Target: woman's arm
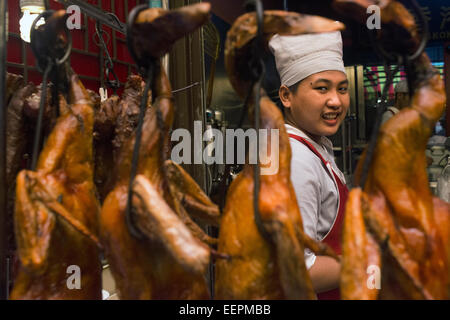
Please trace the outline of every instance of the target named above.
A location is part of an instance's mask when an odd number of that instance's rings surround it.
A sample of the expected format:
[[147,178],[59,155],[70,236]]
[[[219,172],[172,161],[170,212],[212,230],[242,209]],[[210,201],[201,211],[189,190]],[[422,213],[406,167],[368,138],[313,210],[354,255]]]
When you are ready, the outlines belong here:
[[315,292],[319,293],[334,289],[339,287],[340,271],[341,266],[339,262],[332,258],[327,256],[317,256],[313,265],[309,270],[309,272]]

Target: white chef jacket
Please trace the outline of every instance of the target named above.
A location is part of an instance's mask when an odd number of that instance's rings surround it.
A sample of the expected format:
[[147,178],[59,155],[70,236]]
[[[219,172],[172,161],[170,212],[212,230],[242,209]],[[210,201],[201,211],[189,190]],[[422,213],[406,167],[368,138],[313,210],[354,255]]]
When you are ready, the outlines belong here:
[[[291,168],[291,179],[296,195],[297,200],[301,213],[305,233],[315,240],[320,241],[327,235],[333,225],[338,212],[339,198],[338,188],[334,180],[323,164],[320,158],[310,150],[307,146],[291,137],[290,142],[292,151]],[[330,140],[322,135],[320,143],[315,142],[299,129],[290,125],[285,124],[288,134],[293,134],[302,137],[313,145],[325,160],[329,161],[333,170],[345,185],[345,177],[336,165],[332,148],[332,144]],[[305,260],[307,269],[311,268],[314,263],[316,258],[315,254],[308,249],[305,249]]]

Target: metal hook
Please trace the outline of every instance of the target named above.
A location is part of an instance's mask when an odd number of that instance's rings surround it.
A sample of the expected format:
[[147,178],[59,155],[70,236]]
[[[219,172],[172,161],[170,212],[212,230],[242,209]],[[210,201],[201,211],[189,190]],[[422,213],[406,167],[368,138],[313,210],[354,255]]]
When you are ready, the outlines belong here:
[[412,80],[410,75],[411,63],[421,55],[425,49],[428,38],[428,23],[422,11],[415,0],[410,0],[413,8],[418,14],[423,23],[424,28],[421,41],[415,53],[404,57],[400,55],[393,55],[385,51],[379,43],[373,38],[373,34],[369,32],[372,41],[375,48],[383,59],[386,61],[392,61],[397,57],[397,67],[392,74],[391,71],[385,64],[385,69],[387,78],[382,96],[382,100],[377,111],[374,128],[370,139],[363,165],[361,177],[359,183],[360,188],[364,188],[368,175],[368,171],[373,158],[373,154],[375,149],[378,134],[381,124],[381,119],[383,111],[386,109],[386,102],[387,92],[392,82],[395,75],[398,71],[401,65],[404,64],[408,83],[409,95],[412,96]]
[[[120,82],[114,70],[115,69],[111,69],[107,68],[106,71],[106,80],[107,86],[111,88],[114,92],[115,95],[117,93],[117,89],[120,88]],[[110,80],[110,75],[109,77],[110,72],[114,78],[113,80]]]
[[[110,35],[101,28],[101,22],[99,21],[97,21],[95,25],[95,31],[96,31],[93,35],[93,39],[97,46],[106,46],[106,43],[109,43],[110,39]],[[106,34],[107,38],[107,40],[106,42],[103,38],[103,34]],[[98,42],[96,41],[95,36],[96,34],[98,38]]]
[[141,11],[148,9],[148,5],[140,5],[133,8],[129,15],[126,27],[126,32],[127,44],[128,50],[133,59],[136,63],[140,69],[140,73],[145,77],[146,69],[150,68],[149,67],[149,63],[140,59],[139,58],[135,52],[132,40],[132,28],[134,24],[137,17]]
[[[422,37],[420,43],[418,47],[414,53],[406,57],[405,61],[407,60],[412,61],[418,58],[424,51],[426,47],[428,40],[429,27],[428,22],[423,12],[416,1],[417,0],[410,0],[412,7],[416,12],[421,20],[423,27]],[[373,33],[369,31],[368,33],[371,40],[375,48],[379,55],[386,60],[391,61],[396,60],[396,55],[387,52],[374,38]]]
[[[33,22],[30,35],[31,41],[31,48],[38,62],[37,65],[39,71],[43,73],[42,90],[39,107],[39,112],[35,132],[35,136],[33,146],[32,163],[31,168],[34,172],[36,168],[38,158],[38,154],[41,142],[42,125],[47,93],[47,86],[48,78],[54,69],[57,69],[59,65],[65,63],[70,55],[72,47],[72,40],[70,30],[65,29],[67,36],[67,48],[62,58],[54,57],[49,55],[49,51],[46,52],[47,55],[41,55],[37,46],[36,27],[37,22],[42,18],[46,19],[52,15],[55,11],[53,10],[47,10],[38,15],[38,16]],[[57,71],[53,73],[54,88],[53,86],[53,100],[56,104],[57,112],[59,103],[58,94],[58,75]]]
[[252,57],[250,61],[250,67],[253,79],[244,107],[245,113],[248,107],[252,93],[254,97],[254,127],[257,133],[256,150],[256,162],[253,173],[254,183],[253,202],[255,223],[259,231],[266,240],[270,241],[270,237],[266,229],[264,228],[261,216],[259,210],[260,175],[259,152],[259,134],[258,136],[260,117],[260,96],[262,85],[265,75],[265,66],[262,57],[262,49],[264,40],[263,35],[264,13],[263,6],[260,0],[250,0],[245,3],[246,11],[250,10],[254,8],[256,12],[257,28],[257,35],[253,44]]
[[264,20],[264,12],[262,4],[260,0],[249,0],[245,2],[245,7],[247,11],[255,10],[256,15],[257,27],[257,35],[253,43],[252,53],[252,57],[249,62],[251,73],[254,80],[257,80],[262,70],[261,70],[263,50],[261,50],[264,44],[264,40],[263,36],[264,32],[263,28]]
[[136,129],[136,133],[132,159],[127,201],[125,216],[126,223],[131,234],[135,237],[139,239],[143,238],[142,233],[134,226],[131,215],[132,211],[132,189],[135,176],[136,176],[139,157],[140,146],[141,142],[143,122],[148,98],[148,92],[150,89],[151,80],[153,76],[153,67],[148,72],[148,77],[145,86],[141,101],[139,117],[138,118],[138,124]]
[[41,141],[42,126],[43,120],[43,116],[45,107],[47,92],[47,83],[48,77],[50,73],[54,66],[52,61],[49,58],[45,70],[43,73],[42,91],[40,99],[38,118],[37,121],[33,146],[32,160],[31,171],[35,171],[37,163],[39,150]]
[[429,27],[428,22],[423,12],[416,1],[417,0],[410,0],[413,8],[418,14],[420,19],[422,20],[423,28],[423,32],[421,42],[415,53],[409,56],[408,55],[408,60],[412,61],[418,58],[424,51],[426,47],[428,40]]
[[[107,86],[113,89],[115,94],[120,86],[120,82],[114,70],[114,64],[110,55],[106,44],[103,38],[103,34],[108,34],[108,42],[109,40],[109,34],[105,32],[101,29],[101,24],[98,20],[95,26],[96,33],[99,39],[98,47],[99,45],[102,49],[102,50],[106,56],[104,63],[105,72],[106,76],[106,82]],[[110,73],[113,75],[114,79],[110,81]],[[103,85],[103,77],[102,79],[102,87]]]
[[[36,27],[37,22],[42,18],[47,19],[56,11],[52,10],[47,10],[38,15],[34,21],[31,27],[30,40],[30,45],[33,52],[37,59],[38,63],[38,68],[41,73],[46,69],[46,65],[48,58],[41,55],[37,46],[36,33],[37,30]],[[50,57],[54,62],[56,66],[62,65],[69,58],[72,48],[72,37],[70,32],[68,29],[64,29],[67,36],[67,47],[65,52],[62,58],[54,57]]]
[[[148,8],[148,5],[141,5],[134,8],[129,15],[127,25],[127,44],[130,54],[138,66],[140,72],[146,80],[145,88],[143,93],[140,107],[140,111],[138,119],[138,125],[136,129],[136,134],[132,158],[130,177],[126,210],[125,215],[125,219],[128,229],[133,236],[141,240],[144,236],[133,223],[132,218],[132,189],[135,176],[136,176],[142,135],[142,130],[146,107],[147,107],[148,93],[152,86],[153,75],[159,70],[154,70],[161,67],[156,59],[151,59],[148,61],[144,61],[138,58],[133,48],[132,37],[132,28],[137,17],[140,12]],[[157,117],[161,116],[157,109]]]

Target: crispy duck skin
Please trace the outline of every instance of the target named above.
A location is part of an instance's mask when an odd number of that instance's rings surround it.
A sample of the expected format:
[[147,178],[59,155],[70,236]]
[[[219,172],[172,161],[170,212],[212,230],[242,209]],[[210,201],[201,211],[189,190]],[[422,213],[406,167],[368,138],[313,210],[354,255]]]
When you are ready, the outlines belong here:
[[135,195],[133,203],[139,227],[153,242],[158,242],[171,254],[175,261],[182,266],[189,272],[195,275],[204,275],[209,264],[210,260],[210,252],[208,247],[200,242],[191,232],[148,179],[141,175],[136,177],[133,190]]
[[100,103],[96,109],[95,115],[94,134],[95,180],[100,199],[102,202],[114,185],[115,177],[112,173],[114,171],[115,163],[123,143],[130,137],[137,125],[137,120],[140,102],[145,84],[140,76],[136,75],[131,75],[128,79],[122,96],[113,95],[106,100]]
[[188,213],[206,225],[219,226],[220,218],[220,212],[218,208],[209,198],[186,171],[179,165],[172,161],[168,160],[165,163],[167,177],[172,188],[172,192],[175,198],[181,200],[180,205],[184,207]]
[[[336,257],[330,248],[309,238],[304,232],[300,212],[290,177],[290,169],[291,151],[281,112],[262,90],[262,97],[260,103],[260,128],[269,130],[267,141],[271,141],[272,133],[269,129],[279,129],[279,150],[269,155],[270,164],[278,163],[278,171],[274,174],[260,176],[259,212],[262,224],[259,228],[255,221],[253,203],[254,181],[253,166],[246,164],[243,170],[232,183],[228,192],[220,227],[218,251],[223,254],[230,255],[230,259],[217,261],[215,292],[218,299],[315,299],[315,294],[304,262],[304,248],[308,247],[318,254],[326,254]],[[228,33],[225,51],[225,58],[228,75],[233,86],[243,99],[250,87],[249,80],[244,77],[249,68],[246,63],[250,57],[248,52],[250,42],[256,35],[255,13],[244,15],[237,19]],[[332,31],[342,29],[342,24],[322,18],[278,11],[264,11],[264,25],[266,43],[275,32],[281,32],[286,35]],[[250,116],[252,119],[253,107],[250,107]],[[271,150],[271,142],[266,149]],[[266,236],[262,234],[261,227]]]
[[[174,253],[168,249],[165,242],[164,231],[161,227],[149,228],[152,224],[152,214],[147,212],[154,207],[136,205],[134,217],[134,223],[139,230],[144,235],[144,239],[138,239],[130,233],[125,220],[125,214],[128,191],[129,176],[131,171],[131,155],[135,140],[133,135],[129,142],[125,144],[120,155],[117,168],[117,182],[114,188],[106,198],[102,208],[101,217],[101,238],[118,290],[121,299],[207,299],[209,295],[203,274],[195,274],[183,267],[175,257]],[[153,107],[148,110],[144,121],[138,169],[141,179],[147,179],[154,190],[163,197],[158,203],[165,202],[171,205],[173,201],[164,178],[162,169],[165,165],[162,161],[160,143],[166,143],[168,136],[168,132],[160,132],[157,125],[156,108],[160,109],[166,128],[170,127],[173,120],[173,106],[170,85],[163,69],[160,67],[160,74],[155,77],[155,86],[156,100]],[[139,188],[135,191],[139,199],[148,199],[143,193]],[[199,250],[204,251],[204,247],[199,240],[197,244]],[[138,201],[135,196],[134,204]]]
[[[48,83],[47,87],[46,100],[44,106],[44,110],[42,124],[42,134],[45,138],[49,135],[55,125],[59,115],[66,113],[68,109],[66,98],[61,94],[59,94],[59,110],[58,114],[55,107],[53,107],[52,92],[51,88],[53,87],[53,83]],[[32,143],[35,132],[34,131],[36,127],[39,112],[40,102],[42,95],[42,82],[30,95],[25,98],[24,111],[29,126],[30,136],[29,135],[30,145],[28,150],[32,151]]]
[[6,112],[6,165],[7,209],[6,225],[7,223],[7,230],[12,230],[8,234],[8,246],[10,251],[14,250],[15,244],[13,233],[14,228],[13,224],[15,189],[16,184],[15,180],[19,171],[25,167],[26,161],[27,142],[31,136],[30,131],[27,125],[24,113],[24,98],[35,91],[35,86],[31,83],[25,86],[20,87],[16,90],[10,99]]
[[[17,177],[16,198],[14,219],[16,239],[20,264],[9,299],[101,299],[101,266],[99,257],[98,218],[100,206],[95,194],[95,186],[93,180],[93,136],[94,114],[93,101],[79,79],[66,64],[61,70],[65,73],[69,88],[68,109],[61,114],[47,140],[38,160],[36,171],[22,170]],[[48,27],[62,28],[65,24],[52,18],[66,21],[65,10],[54,12]],[[77,286],[77,281],[70,278],[70,266],[79,266],[79,289],[73,289],[72,285]],[[47,34],[58,34],[60,30],[51,30]]]
[[6,156],[7,166],[7,186],[13,185],[17,174],[21,167],[24,153],[26,152],[27,134],[24,111],[24,106],[26,105],[25,98],[31,95],[36,89],[32,83],[22,87],[15,92],[11,99],[7,109],[7,119],[6,124],[8,133],[6,138],[7,150]]
[[[131,75],[126,83],[124,91],[120,101],[116,118],[116,124],[114,130],[113,146],[117,154],[126,140],[128,140],[133,133],[138,124],[139,107],[141,102],[141,98],[145,87],[145,83],[140,75]],[[148,94],[148,103],[147,107],[150,107],[151,100],[151,93]]]
[[6,75],[6,89],[5,100],[3,101],[4,105],[4,106],[8,106],[10,100],[17,90],[25,85],[23,77],[20,75],[18,75],[7,72]]
[[[413,62],[411,74],[413,86],[413,94],[410,106],[401,110],[397,115],[385,123],[380,129],[372,160],[363,190],[355,189],[350,192],[344,224],[344,244],[341,284],[341,294],[344,299],[449,299],[449,245],[448,221],[450,213],[448,204],[432,196],[427,180],[425,149],[435,123],[440,117],[445,107],[445,95],[443,81],[431,64],[426,54],[423,54]],[[394,30],[396,22],[404,30],[409,30],[409,36],[397,41],[409,43],[401,50],[414,50],[418,43],[412,26],[408,23],[410,15],[401,4],[390,1],[384,1],[382,9],[387,23],[391,22],[390,28]],[[367,279],[361,275],[370,264],[381,267],[381,289],[372,294],[365,288]],[[372,1],[354,1],[340,0],[335,3],[345,3],[354,2],[354,6],[368,5]],[[357,177],[361,176],[363,158],[358,165]],[[355,231],[355,223],[366,226]]]
[[[155,100],[152,107],[147,109],[144,120],[137,172],[133,187],[133,204],[131,216],[132,226],[141,235],[141,239],[133,235],[126,221],[126,208],[133,150],[135,142],[135,133],[122,145],[118,158],[115,172],[116,180],[114,188],[105,199],[101,214],[101,238],[121,299],[208,299],[209,295],[204,272],[209,262],[210,250],[201,240],[205,240],[203,231],[193,222],[182,205],[182,199],[178,199],[176,191],[184,192],[197,189],[192,185],[193,179],[186,182],[178,179],[185,177],[181,168],[181,175],[176,171],[177,167],[169,161],[164,159],[169,145],[169,133],[174,117],[173,99],[170,84],[163,68],[156,62],[153,76],[153,93]],[[180,38],[200,26],[196,19],[190,19],[188,15],[182,19],[183,24],[159,30],[158,34],[169,32],[177,34],[176,38]],[[210,4],[192,5],[191,10],[181,12],[195,13],[194,17],[201,15],[208,16]],[[207,212],[217,213],[217,207],[209,208],[203,194],[191,195],[199,203],[193,202],[199,207],[204,204]],[[162,11],[158,9],[147,9],[159,15],[172,15],[171,11]],[[166,178],[165,171],[175,171]],[[150,23],[141,20],[138,16],[137,23]],[[149,14],[147,10],[140,13],[145,16]],[[160,124],[156,112],[160,112]],[[153,42],[152,38],[145,41]],[[181,186],[175,187],[175,182]],[[183,190],[187,185],[189,190]]]
[[[144,10],[137,16],[136,23],[132,28],[133,38],[134,38],[133,47],[138,57],[143,61],[147,61],[153,59],[162,57],[165,53],[169,52],[172,46],[179,37],[179,33],[182,27],[187,27],[187,30],[192,30],[191,26],[200,26],[207,22],[209,15],[210,4],[206,3],[198,3],[200,4],[182,7],[175,10],[167,11],[163,9],[155,8],[152,10]],[[147,41],[150,34],[153,41]]]
[[23,77],[15,74],[7,73],[6,78],[6,94],[4,104],[6,107],[6,132],[8,133],[6,136],[6,182],[8,190],[13,190],[14,186],[14,181],[19,170],[20,170],[26,147],[26,137],[24,109],[24,99],[36,90],[33,84],[24,85],[23,81]]
[[[10,299],[101,299],[101,267],[99,259],[98,240],[96,240],[99,204],[95,196],[95,187],[93,183],[93,158],[92,153],[93,107],[88,94],[76,75],[72,75],[70,87],[70,111],[59,118],[40,155],[36,171],[21,171],[17,178],[15,222],[16,237],[21,265]],[[67,268],[72,265],[79,266],[81,271],[81,290],[70,290],[67,285],[68,275]]]
[[115,122],[117,118],[118,110],[120,101],[120,97],[116,95],[113,95],[106,100],[100,103],[98,108],[95,113],[94,132],[94,161],[95,165],[94,174],[94,180],[98,193],[100,201],[101,203],[111,189],[111,187],[109,183],[114,166],[114,156],[112,140],[114,136],[114,132]]

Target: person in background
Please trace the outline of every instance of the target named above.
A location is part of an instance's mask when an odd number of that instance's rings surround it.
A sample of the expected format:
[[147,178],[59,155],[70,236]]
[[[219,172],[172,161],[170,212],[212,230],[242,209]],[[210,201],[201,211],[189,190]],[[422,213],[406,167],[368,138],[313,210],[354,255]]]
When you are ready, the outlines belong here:
[[[274,55],[277,69],[281,81],[281,85],[278,92],[283,108],[286,130],[289,135],[292,153],[291,164],[291,178],[302,217],[305,233],[315,240],[324,242],[331,246],[337,254],[341,255],[341,234],[345,203],[348,191],[344,176],[335,163],[331,141],[326,137],[335,134],[345,117],[350,104],[347,78],[342,58],[343,54],[341,32],[287,36],[274,35],[269,43],[269,47]],[[313,285],[319,299],[339,299],[340,263],[328,256],[317,256],[306,248],[305,260]]]
[[382,117],[381,124],[383,124],[389,119],[395,115],[403,108],[408,106],[410,102],[410,98],[409,94],[408,85],[406,80],[400,80],[395,87],[394,92],[395,90],[394,106],[392,106],[388,107],[386,111],[383,113]]

